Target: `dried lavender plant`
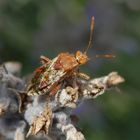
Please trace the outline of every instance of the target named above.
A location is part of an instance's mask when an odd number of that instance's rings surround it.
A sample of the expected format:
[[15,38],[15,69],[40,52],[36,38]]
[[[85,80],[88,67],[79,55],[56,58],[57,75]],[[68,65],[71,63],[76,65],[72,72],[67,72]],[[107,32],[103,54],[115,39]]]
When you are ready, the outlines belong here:
[[[1,138],[5,139],[24,140],[29,136],[33,137],[37,139],[46,139],[51,140],[51,139],[55,140],[59,139],[74,140],[84,140],[86,139],[82,133],[76,129],[71,116],[72,110],[78,106],[85,100],[89,99],[93,99],[102,94],[107,90],[125,81],[117,72],[112,72],[105,76],[98,78],[87,80],[80,78],[68,78],[66,82],[63,87],[59,89],[57,93],[53,97],[48,99],[48,95],[27,96],[25,89],[27,83],[25,79],[18,77],[14,74],[20,73],[21,68],[21,64],[14,62],[8,62],[10,68],[6,65],[7,63],[3,64],[0,68],[0,130]],[[70,82],[72,84],[66,84]],[[70,86],[74,84],[74,87]]]

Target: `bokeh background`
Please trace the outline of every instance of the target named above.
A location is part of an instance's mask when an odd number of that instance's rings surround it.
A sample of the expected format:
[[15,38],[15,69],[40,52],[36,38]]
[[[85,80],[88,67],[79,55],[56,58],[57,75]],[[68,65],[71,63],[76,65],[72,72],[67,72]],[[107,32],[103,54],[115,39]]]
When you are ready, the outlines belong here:
[[83,132],[88,140],[140,140],[140,108],[139,110],[140,103],[140,81],[139,83],[140,75],[140,46],[140,0],[0,0],[0,63],[7,61],[20,61],[23,65],[22,76],[32,72],[36,67],[40,65],[39,58],[40,55],[45,55],[51,58],[55,57],[59,52],[69,52],[73,53],[78,50],[84,51],[87,46],[89,38],[89,34],[90,20],[91,16],[95,16],[95,25],[93,46],[88,53],[89,57],[92,58],[97,54],[104,54],[111,53],[117,56],[115,59],[110,59],[100,58],[89,62],[84,66],[82,66],[81,70],[87,73],[92,77],[98,77],[107,74],[112,71],[118,71],[126,80],[126,82],[114,90],[108,92],[94,100],[87,101],[79,108],[74,112],[80,117],[79,127]]

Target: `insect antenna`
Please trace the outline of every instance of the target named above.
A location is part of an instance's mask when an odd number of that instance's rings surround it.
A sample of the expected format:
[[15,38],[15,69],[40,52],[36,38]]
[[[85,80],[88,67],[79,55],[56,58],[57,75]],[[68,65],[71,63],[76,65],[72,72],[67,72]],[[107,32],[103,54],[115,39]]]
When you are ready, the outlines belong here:
[[[85,51],[84,50],[84,54],[88,54],[87,53],[89,49],[92,45],[93,41],[93,37],[94,27],[94,16],[92,16],[91,19],[90,29],[90,33],[89,42],[87,47]],[[105,58],[109,59],[114,58],[117,56],[113,54],[97,54],[94,58],[94,59],[97,58]]]
[[94,24],[94,17],[93,15],[91,19],[90,30],[90,36],[88,45],[85,51],[84,52],[86,55],[88,50],[92,45],[93,38]]
[[96,54],[98,55],[94,55],[96,56],[89,59],[92,60],[96,60],[98,58],[104,58],[111,59],[116,58],[116,55],[112,54]]
[[112,58],[115,58],[117,56],[113,54],[100,54],[102,55],[97,55],[94,57],[99,58],[110,58],[108,59]]

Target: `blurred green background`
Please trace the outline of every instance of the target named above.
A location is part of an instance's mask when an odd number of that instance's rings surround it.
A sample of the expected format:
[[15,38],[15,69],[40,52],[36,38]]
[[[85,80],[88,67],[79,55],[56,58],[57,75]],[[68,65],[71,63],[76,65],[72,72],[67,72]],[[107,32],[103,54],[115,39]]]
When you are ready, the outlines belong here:
[[139,83],[140,75],[140,61],[139,63],[140,55],[140,0],[58,0],[0,0],[0,63],[7,61],[20,61],[23,65],[23,70],[22,72],[24,75],[33,71],[36,67],[40,65],[39,58],[40,55],[45,55],[51,58],[55,57],[59,52],[69,52],[73,53],[77,50],[85,50],[89,39],[89,29],[91,16],[95,16],[94,46],[89,50],[88,54],[91,59],[96,54],[114,53],[117,57],[109,60],[102,58],[100,58],[90,62],[81,68],[84,71],[92,77],[98,77],[107,74],[112,71],[118,71],[127,81],[119,87],[120,91],[116,90],[112,90],[97,98],[97,99],[88,101],[75,111],[80,118],[79,126],[88,140],[140,140],[140,108],[139,110],[140,102],[140,81]]

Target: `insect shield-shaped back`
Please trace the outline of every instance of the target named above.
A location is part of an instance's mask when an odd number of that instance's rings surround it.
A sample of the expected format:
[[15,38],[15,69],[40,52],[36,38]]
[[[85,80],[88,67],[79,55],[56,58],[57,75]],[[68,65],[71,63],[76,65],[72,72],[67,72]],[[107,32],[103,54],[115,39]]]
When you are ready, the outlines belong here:
[[78,63],[75,57],[74,56],[74,55],[67,53],[62,53],[60,54],[59,54],[58,58],[54,66],[55,69],[63,69],[65,71],[69,71],[76,67],[78,64]]

